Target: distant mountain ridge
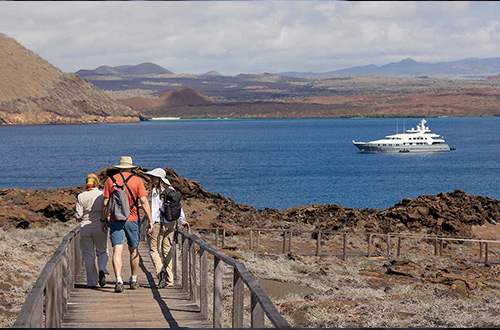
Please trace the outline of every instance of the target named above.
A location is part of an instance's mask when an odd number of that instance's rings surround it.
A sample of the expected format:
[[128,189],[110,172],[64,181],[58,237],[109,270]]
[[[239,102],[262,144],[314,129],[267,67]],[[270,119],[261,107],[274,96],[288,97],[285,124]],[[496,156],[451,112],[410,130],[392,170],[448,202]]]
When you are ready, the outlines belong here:
[[110,75],[129,76],[140,75],[163,74],[175,74],[173,72],[153,63],[147,62],[136,65],[127,65],[117,66],[113,67],[104,65],[92,70],[87,70],[83,69],[76,72],[80,77],[103,75]]
[[275,73],[278,75],[294,77],[333,75],[359,76],[362,75],[387,76],[427,76],[432,77],[455,76],[479,76],[498,75],[500,72],[500,57],[488,58],[483,59],[477,58],[468,58],[461,60],[449,62],[427,63],[414,61],[412,58],[407,58],[398,62],[393,62],[380,66],[372,64],[319,73],[307,72],[287,72]]

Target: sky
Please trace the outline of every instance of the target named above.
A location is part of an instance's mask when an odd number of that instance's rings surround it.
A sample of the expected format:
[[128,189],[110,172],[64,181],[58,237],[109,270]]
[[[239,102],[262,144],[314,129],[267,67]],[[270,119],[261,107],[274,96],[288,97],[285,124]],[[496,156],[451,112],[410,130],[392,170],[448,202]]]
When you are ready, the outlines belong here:
[[357,2],[333,1],[151,1],[104,2],[98,1],[48,1],[34,2],[0,1],[0,32],[16,40],[65,72],[74,72],[80,69],[93,69],[102,65],[134,65],[146,62],[152,62],[176,73],[203,73],[213,70],[225,75],[236,75],[240,73],[284,72],[288,71],[323,72],[370,64],[382,65],[411,57],[416,61],[431,63],[459,60],[470,57],[488,58],[500,56],[500,3],[494,2],[431,1],[417,2],[404,1],[386,2],[375,1]]

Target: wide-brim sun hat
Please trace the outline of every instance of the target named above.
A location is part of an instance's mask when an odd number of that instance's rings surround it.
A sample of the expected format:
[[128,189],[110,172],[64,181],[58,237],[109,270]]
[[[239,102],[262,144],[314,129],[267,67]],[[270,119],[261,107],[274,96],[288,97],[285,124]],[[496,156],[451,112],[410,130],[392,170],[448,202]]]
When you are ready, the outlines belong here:
[[118,165],[116,165],[113,167],[120,169],[130,169],[137,168],[137,166],[134,166],[132,160],[133,159],[129,156],[122,156]]
[[164,169],[160,168],[156,168],[152,170],[145,173],[147,175],[157,177],[161,179],[165,184],[170,185],[171,185],[169,181],[166,177],[166,173]]

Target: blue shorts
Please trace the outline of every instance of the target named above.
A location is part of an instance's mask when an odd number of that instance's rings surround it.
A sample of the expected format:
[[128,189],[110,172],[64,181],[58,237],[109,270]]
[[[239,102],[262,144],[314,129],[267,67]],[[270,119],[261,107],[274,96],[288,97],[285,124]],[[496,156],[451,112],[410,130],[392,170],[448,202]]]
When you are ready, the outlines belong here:
[[113,247],[116,245],[124,244],[124,238],[127,237],[127,242],[130,247],[137,247],[139,244],[140,232],[139,221],[109,221],[110,235],[110,239]]

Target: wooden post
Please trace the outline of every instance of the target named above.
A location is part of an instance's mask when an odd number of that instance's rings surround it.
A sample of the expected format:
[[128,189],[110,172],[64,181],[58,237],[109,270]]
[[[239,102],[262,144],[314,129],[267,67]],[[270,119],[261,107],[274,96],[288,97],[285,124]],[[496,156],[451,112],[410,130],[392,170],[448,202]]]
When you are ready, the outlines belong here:
[[369,234],[368,239],[368,240],[367,257],[370,258],[371,256],[371,250],[372,244],[373,234]]
[[232,328],[243,328],[243,319],[244,303],[243,296],[244,298],[243,292],[244,284],[242,279],[236,268],[234,268],[233,283],[233,303],[232,324]]
[[192,302],[196,304],[197,300],[197,286],[196,279],[197,275],[196,270],[196,247],[194,242],[190,240],[189,239],[190,249],[190,298]]
[[290,230],[289,233],[288,248],[288,252],[291,252],[292,250],[291,245],[292,247],[292,230]]
[[434,255],[437,256],[438,254],[438,237],[436,236],[434,240]]
[[320,255],[321,247],[321,231],[322,230],[318,231],[317,236],[316,252],[316,256],[319,256]]
[[260,242],[260,230],[257,230],[256,241],[256,249],[258,249]]
[[390,256],[390,234],[387,234],[387,258],[391,257]]
[[251,294],[251,328],[264,328],[265,326],[264,313],[262,308],[255,295]]
[[487,242],[484,243],[485,255],[485,265],[488,264],[489,260],[488,244]]
[[347,235],[344,231],[342,239],[343,243],[343,260],[345,261],[347,258],[346,248],[347,244]]
[[69,278],[70,273],[69,272],[69,261],[68,246],[66,246],[64,254],[62,255],[59,263],[61,264],[61,301],[61,320],[63,316],[67,311],[67,304],[69,296],[70,291]]
[[219,227],[216,228],[215,237],[215,248],[218,249],[219,243],[218,245],[219,237]]
[[181,254],[182,262],[182,289],[187,292],[189,292],[189,286],[188,259],[188,239],[184,236],[182,236],[182,250]]
[[74,268],[73,279],[74,283],[75,283],[77,279],[77,275],[79,271],[78,263],[77,258],[78,251],[80,248],[80,239],[75,236],[74,240],[75,242],[75,244],[73,246],[73,270]]
[[60,328],[62,324],[62,316],[63,318],[62,309],[62,263],[60,260],[55,267],[54,271],[52,274],[47,287],[47,296],[48,300],[46,304],[46,327],[51,328]]
[[221,248],[224,248],[225,246],[225,244],[226,230],[224,227],[222,230],[222,237],[221,244]]
[[249,250],[253,250],[253,231],[251,228],[249,231]]
[[223,287],[222,282],[222,263],[220,259],[214,256],[214,283],[213,306],[213,328],[222,328],[222,296],[223,292],[222,291]]
[[439,251],[439,255],[442,256],[443,254],[443,238],[441,238],[440,241]]
[[483,256],[483,242],[480,241],[479,244],[479,259],[482,260]]
[[204,249],[200,247],[200,252],[199,250],[200,256],[200,311],[202,315],[206,317],[208,314],[208,302],[207,283],[208,279],[207,278],[208,273],[207,260],[207,254]]
[[287,232],[285,231],[283,231],[283,240],[282,253],[285,254],[286,254],[286,240]]
[[397,257],[400,257],[401,247],[401,242],[402,238],[400,237],[398,237],[397,253]]
[[177,251],[178,247],[178,243],[179,233],[176,231],[174,231],[174,235],[172,245],[173,243],[172,250],[172,270],[174,283],[178,280],[178,259],[177,257],[178,253]]

